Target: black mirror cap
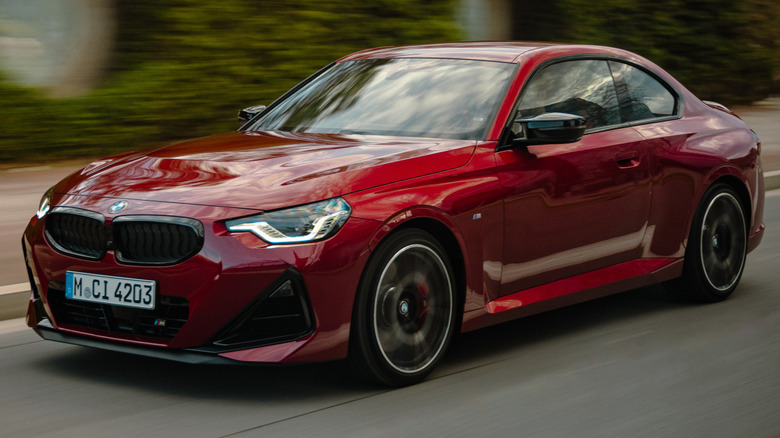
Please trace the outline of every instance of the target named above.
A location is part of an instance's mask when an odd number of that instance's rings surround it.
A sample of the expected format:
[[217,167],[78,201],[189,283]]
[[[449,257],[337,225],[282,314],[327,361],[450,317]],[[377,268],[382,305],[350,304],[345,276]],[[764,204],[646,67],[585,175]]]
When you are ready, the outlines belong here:
[[543,144],[556,144],[573,143],[579,141],[584,135],[586,128],[586,121],[584,117],[569,113],[551,112],[528,118],[521,118],[514,121],[521,126],[521,131],[513,141],[514,144],[530,145]]
[[267,107],[264,105],[255,105],[243,109],[238,112],[238,121],[242,126],[254,117],[264,111]]

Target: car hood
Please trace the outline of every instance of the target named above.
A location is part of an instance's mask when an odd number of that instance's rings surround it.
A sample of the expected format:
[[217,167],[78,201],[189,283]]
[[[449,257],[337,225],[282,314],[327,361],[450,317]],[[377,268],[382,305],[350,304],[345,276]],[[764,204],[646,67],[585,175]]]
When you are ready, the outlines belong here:
[[467,163],[475,147],[475,141],[363,136],[344,136],[319,134],[252,132],[233,132],[179,143],[144,154],[128,154],[93,163],[64,180],[54,188],[54,192],[82,196],[92,196],[268,210],[312,202],[407,179],[456,168]]

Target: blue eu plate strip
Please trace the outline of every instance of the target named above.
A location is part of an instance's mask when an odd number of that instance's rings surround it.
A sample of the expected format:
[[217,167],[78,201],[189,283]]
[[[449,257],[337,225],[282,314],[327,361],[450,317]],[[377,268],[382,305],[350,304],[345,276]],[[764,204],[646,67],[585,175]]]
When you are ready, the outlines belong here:
[[73,273],[71,272],[66,272],[66,287],[65,294],[66,298],[72,299],[73,297]]

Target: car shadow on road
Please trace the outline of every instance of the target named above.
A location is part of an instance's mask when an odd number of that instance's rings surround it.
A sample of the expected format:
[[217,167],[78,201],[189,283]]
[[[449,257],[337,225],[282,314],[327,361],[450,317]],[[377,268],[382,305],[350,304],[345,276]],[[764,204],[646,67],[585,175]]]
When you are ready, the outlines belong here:
[[459,335],[450,350],[444,368],[450,363],[463,364],[471,363],[471,367],[482,366],[515,353],[522,355],[522,351],[535,344],[559,340],[566,338],[568,342],[578,343],[578,335],[586,331],[602,329],[615,323],[627,321],[637,318],[652,318],[654,314],[665,314],[674,309],[683,310],[701,305],[685,298],[672,289],[661,285],[653,285],[534,315]]
[[[193,365],[108,351],[73,346],[30,365],[44,372],[66,375],[93,383],[102,383],[109,387],[117,385],[193,398],[256,401],[279,401],[338,396],[359,398],[392,390],[387,388],[364,382],[352,373],[346,361],[288,366],[275,366],[248,364],[226,365]],[[551,341],[588,329],[630,318],[650,317],[657,312],[666,312],[671,309],[688,307],[693,304],[674,298],[663,286],[651,286],[509,322],[457,336],[441,366],[430,379],[438,379],[499,360],[503,356],[517,352],[532,344]]]

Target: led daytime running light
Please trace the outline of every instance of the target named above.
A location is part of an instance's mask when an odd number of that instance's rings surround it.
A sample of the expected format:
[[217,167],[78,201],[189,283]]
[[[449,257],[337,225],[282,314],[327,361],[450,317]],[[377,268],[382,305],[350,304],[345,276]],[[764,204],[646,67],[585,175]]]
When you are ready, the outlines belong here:
[[[351,213],[351,208],[343,199],[337,198],[331,200],[239,219],[228,221],[226,225],[228,230],[234,232],[251,232],[265,241],[273,244],[296,243],[314,241],[327,237],[339,229],[344,224]],[[289,229],[290,221],[300,221],[299,232],[304,233],[298,235],[278,229],[286,225]]]

